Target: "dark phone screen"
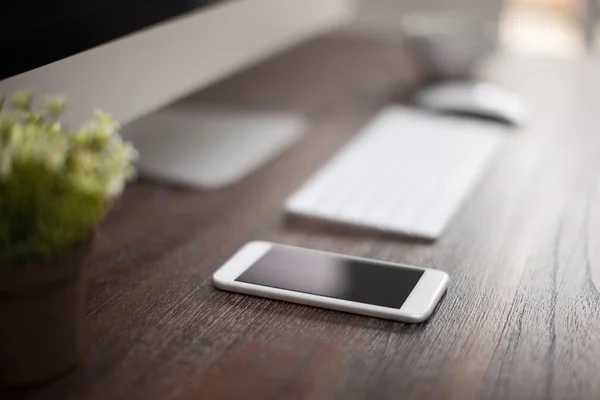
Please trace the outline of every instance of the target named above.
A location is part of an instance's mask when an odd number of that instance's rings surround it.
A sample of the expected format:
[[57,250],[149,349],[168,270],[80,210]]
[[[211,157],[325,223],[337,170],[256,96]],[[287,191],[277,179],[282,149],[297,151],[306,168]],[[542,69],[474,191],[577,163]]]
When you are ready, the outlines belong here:
[[394,267],[383,264],[366,262],[359,260],[348,259],[330,254],[285,247],[274,246],[253,265],[238,277],[237,281],[340,299],[369,304],[399,309],[404,303],[423,274],[424,270]]

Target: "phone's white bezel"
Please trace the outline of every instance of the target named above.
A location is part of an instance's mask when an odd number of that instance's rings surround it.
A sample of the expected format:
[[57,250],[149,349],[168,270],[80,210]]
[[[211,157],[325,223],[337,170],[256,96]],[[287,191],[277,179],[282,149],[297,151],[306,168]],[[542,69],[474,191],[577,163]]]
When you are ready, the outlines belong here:
[[[213,274],[213,282],[217,288],[241,293],[313,306],[406,322],[422,322],[428,319],[447,287],[449,279],[447,274],[438,270],[391,263],[327,252],[286,245],[255,241],[245,245],[220,268]],[[282,247],[291,247],[305,251],[322,253],[346,259],[353,259],[371,263],[387,265],[395,267],[408,268],[423,270],[424,273],[400,309],[372,305],[288,290],[236,281],[239,276],[270,250],[273,246]]]

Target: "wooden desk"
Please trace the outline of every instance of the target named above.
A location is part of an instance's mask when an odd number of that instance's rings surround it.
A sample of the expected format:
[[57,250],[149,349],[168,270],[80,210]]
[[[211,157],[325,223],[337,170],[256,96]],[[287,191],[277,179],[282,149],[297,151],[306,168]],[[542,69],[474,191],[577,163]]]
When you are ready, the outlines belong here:
[[[592,281],[592,270],[600,265],[600,65],[596,62],[538,60],[498,57],[483,74],[521,92],[536,113],[530,126],[513,135],[505,151],[496,159],[479,188],[461,210],[444,236],[434,244],[416,243],[317,226],[289,227],[283,217],[282,202],[344,143],[382,105],[405,91],[416,78],[405,56],[395,45],[364,40],[325,38],[303,46],[197,96],[197,102],[211,101],[296,110],[312,118],[310,135],[293,150],[232,188],[215,192],[198,192],[143,180],[131,186],[121,204],[106,223],[94,257],[87,270],[89,281],[86,326],[88,340],[86,362],[69,376],[36,390],[3,393],[8,398],[55,399],[409,399],[534,398],[563,399],[600,399],[600,296]],[[410,325],[214,291],[209,277],[240,245],[252,239],[264,239],[443,269],[452,275],[450,290],[429,323]]]

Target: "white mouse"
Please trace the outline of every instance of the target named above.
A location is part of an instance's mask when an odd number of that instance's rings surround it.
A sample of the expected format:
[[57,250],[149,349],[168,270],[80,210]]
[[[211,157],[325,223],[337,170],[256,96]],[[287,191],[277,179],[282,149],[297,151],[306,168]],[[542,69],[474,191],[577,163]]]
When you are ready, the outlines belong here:
[[494,120],[507,124],[517,126],[523,126],[528,118],[528,114],[525,104],[519,96],[492,84],[469,82],[452,82],[432,85],[419,90],[415,95],[413,100],[416,105],[438,112],[471,116]]

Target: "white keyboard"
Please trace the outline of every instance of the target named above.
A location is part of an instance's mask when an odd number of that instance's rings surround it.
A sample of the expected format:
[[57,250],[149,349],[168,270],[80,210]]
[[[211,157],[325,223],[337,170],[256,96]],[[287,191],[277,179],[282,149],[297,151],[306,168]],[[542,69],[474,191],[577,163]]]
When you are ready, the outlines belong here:
[[507,134],[504,128],[496,124],[455,117],[434,115],[395,105],[384,110],[369,123],[360,134],[345,147],[286,202],[286,211],[298,215],[429,239],[437,239],[468,193],[473,187],[484,170],[486,165]]

